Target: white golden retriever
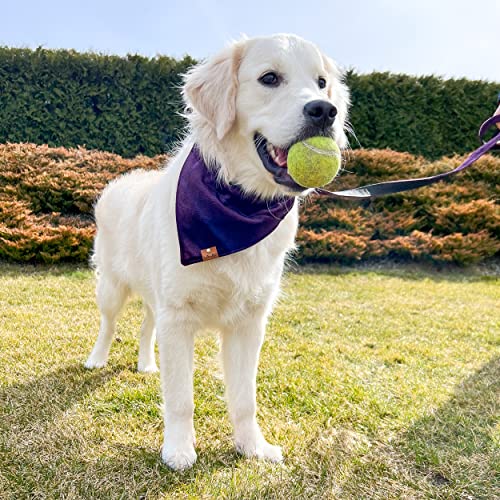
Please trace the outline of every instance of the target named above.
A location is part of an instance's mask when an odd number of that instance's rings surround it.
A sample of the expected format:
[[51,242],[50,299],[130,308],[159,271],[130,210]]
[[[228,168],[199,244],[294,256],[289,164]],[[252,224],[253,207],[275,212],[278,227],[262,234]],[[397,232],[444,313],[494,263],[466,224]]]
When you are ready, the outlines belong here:
[[[269,444],[263,436],[256,419],[256,371],[267,320],[277,296],[286,254],[293,248],[298,222],[297,202],[273,231],[259,242],[233,254],[190,265],[181,265],[179,239],[176,227],[176,200],[180,172],[195,144],[209,170],[216,171],[220,184],[239,187],[242,196],[268,203],[305,195],[307,191],[293,182],[286,169],[286,150],[298,140],[317,135],[331,135],[342,148],[346,143],[344,128],[350,96],[337,66],[314,45],[294,35],[280,35],[239,40],[214,57],[194,67],[185,77],[183,92],[190,129],[182,147],[163,170],[156,172],[136,171],[118,178],[106,188],[96,207],[97,233],[93,260],[97,270],[97,301],[102,317],[97,340],[85,366],[96,369],[106,364],[118,314],[129,294],[135,292],[144,300],[145,316],[140,335],[138,370],[142,372],[157,371],[154,353],[154,329],[159,348],[165,431],[161,457],[172,469],[180,470],[192,466],[196,459],[193,419],[193,348],[195,333],[206,328],[219,330],[227,397],[236,448],[242,454],[275,461],[283,460],[280,447]],[[193,191],[183,202],[196,205],[200,196]]]

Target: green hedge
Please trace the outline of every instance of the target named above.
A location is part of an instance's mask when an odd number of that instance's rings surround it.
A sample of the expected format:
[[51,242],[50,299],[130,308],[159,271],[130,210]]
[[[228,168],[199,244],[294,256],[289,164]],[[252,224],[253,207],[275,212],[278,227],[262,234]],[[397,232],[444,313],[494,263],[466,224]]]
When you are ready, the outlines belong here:
[[195,62],[189,56],[179,61],[168,57],[159,57],[152,59],[133,55],[126,58],[88,53],[81,54],[74,51],[37,49],[38,50],[0,48],[0,142],[29,142],[67,147],[81,145],[91,149],[98,149],[117,153],[128,158],[142,153],[151,156],[162,152],[180,137],[185,123],[178,113],[181,108],[180,88],[182,74]]
[[[151,156],[165,152],[182,134],[185,123],[181,117],[180,77],[195,61],[188,56],[179,61],[165,56],[151,59],[135,55],[121,57],[62,50],[0,48],[0,142],[28,142],[69,147],[83,145],[87,148],[114,152],[126,157],[142,154]],[[361,75],[349,71],[347,78],[352,94],[351,121],[360,145],[365,148],[388,148],[434,158],[455,153],[464,153],[476,147],[475,135],[479,124],[492,113],[496,94],[500,85],[480,81],[446,80],[435,77],[415,77],[385,73]],[[352,146],[356,148],[359,144],[352,138]]]
[[[374,73],[366,75],[358,75],[350,71],[347,75],[347,82],[350,87],[352,95],[351,121],[360,144],[364,148],[390,149],[424,156],[433,160],[444,155],[464,154],[478,147],[477,131],[480,124],[494,112],[496,97],[500,89],[500,84],[462,79],[445,80],[434,76],[418,77],[385,73]],[[353,147],[360,146],[351,139]]]

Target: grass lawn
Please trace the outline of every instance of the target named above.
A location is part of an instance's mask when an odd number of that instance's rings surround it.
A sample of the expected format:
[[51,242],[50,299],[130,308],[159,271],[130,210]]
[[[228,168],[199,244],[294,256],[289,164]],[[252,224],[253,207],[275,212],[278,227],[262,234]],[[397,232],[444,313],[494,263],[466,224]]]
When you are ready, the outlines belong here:
[[493,274],[456,270],[306,268],[287,275],[283,285],[284,293],[269,325],[258,377],[259,420],[269,442],[282,445],[286,461],[277,465],[241,458],[233,450],[217,358],[216,336],[201,336],[196,343],[195,399],[198,462],[186,473],[173,473],[160,463],[162,428],[159,376],[136,374],[137,336],[142,317],[140,303],[132,300],[122,317],[107,368],[88,372],[82,365],[95,339],[99,320],[93,297],[94,279],[91,271],[74,267],[42,268],[0,265],[0,498],[327,498],[499,498],[500,432],[498,416],[500,369],[499,282]]

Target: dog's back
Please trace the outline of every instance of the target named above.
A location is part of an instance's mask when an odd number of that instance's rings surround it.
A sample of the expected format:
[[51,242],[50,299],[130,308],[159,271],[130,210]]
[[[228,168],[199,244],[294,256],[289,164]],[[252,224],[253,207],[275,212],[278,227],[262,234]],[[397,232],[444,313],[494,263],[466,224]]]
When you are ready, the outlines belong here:
[[137,258],[140,244],[138,231],[145,228],[141,226],[141,221],[144,217],[144,212],[147,208],[153,187],[158,183],[162,175],[162,171],[153,171],[135,170],[116,179],[106,187],[96,205],[95,214],[97,229],[97,235],[94,246],[93,263],[98,271],[104,267],[116,270],[117,276],[123,277],[123,270],[129,268],[128,261]]
[[[95,207],[95,214],[98,231],[105,230],[118,231],[117,225],[125,223],[132,217],[136,219],[144,206],[152,188],[160,179],[162,171],[147,171],[139,169],[123,175],[111,182],[104,190]],[[124,205],[124,200],[128,201]]]

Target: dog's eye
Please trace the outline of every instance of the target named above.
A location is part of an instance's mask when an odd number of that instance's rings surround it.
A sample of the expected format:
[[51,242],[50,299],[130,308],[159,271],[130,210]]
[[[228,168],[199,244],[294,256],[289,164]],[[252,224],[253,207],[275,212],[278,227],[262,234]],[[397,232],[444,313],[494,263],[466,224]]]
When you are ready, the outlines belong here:
[[325,78],[321,77],[319,77],[318,80],[318,85],[320,89],[324,89],[326,87],[327,83]]
[[278,75],[276,73],[272,72],[268,72],[263,75],[259,78],[259,82],[265,86],[276,87],[280,84],[280,79]]

